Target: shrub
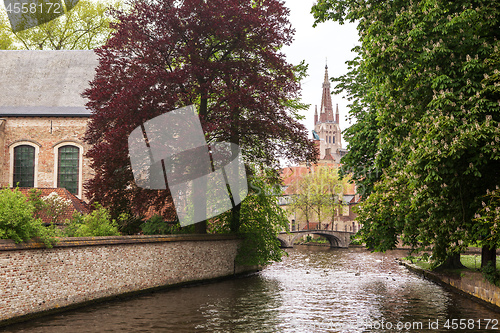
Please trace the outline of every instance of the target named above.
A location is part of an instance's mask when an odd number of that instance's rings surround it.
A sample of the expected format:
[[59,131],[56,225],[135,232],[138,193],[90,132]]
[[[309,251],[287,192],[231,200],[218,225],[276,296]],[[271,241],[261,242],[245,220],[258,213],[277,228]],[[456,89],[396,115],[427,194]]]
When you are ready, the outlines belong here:
[[42,192],[39,190],[34,188],[29,191],[28,199],[34,205],[34,216],[37,218],[44,218],[48,219],[51,224],[62,223],[61,219],[71,204],[71,199],[65,199],[60,196],[55,192],[50,193],[47,197],[42,197]]
[[118,218],[117,222],[118,224],[118,228],[121,234],[130,235],[138,234],[142,231],[141,227],[144,222],[143,217],[137,216],[127,213],[121,213]]
[[110,214],[107,209],[97,204],[94,204],[95,209],[90,214],[84,215],[75,212],[68,226],[65,230],[65,234],[70,237],[82,237],[105,236],[113,236],[120,235],[116,221],[111,219]]
[[37,237],[43,241],[47,247],[51,247],[56,242],[57,230],[54,228],[47,228],[43,226],[41,219],[34,217],[35,207],[17,188],[13,190],[6,188],[0,190],[0,239],[12,239],[17,243]]
[[499,281],[500,275],[494,264],[492,262],[488,262],[486,266],[481,269],[482,272],[485,278],[491,283],[495,285],[497,285],[498,281]]
[[141,225],[141,229],[145,235],[158,235],[171,234],[192,233],[194,230],[194,226],[191,225],[186,227],[181,228],[179,222],[177,221],[174,223],[165,221],[160,215],[155,215]]

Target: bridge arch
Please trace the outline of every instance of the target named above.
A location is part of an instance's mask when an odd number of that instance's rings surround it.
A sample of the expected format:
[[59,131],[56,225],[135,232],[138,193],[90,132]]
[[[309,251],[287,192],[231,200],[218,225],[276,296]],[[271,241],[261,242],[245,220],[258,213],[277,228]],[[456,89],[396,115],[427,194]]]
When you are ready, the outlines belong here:
[[303,233],[297,234],[291,239],[292,247],[295,242],[296,239],[305,235],[315,234],[318,235],[325,237],[329,242],[330,243],[330,247],[342,247],[338,245],[341,243],[340,239],[333,235],[328,234],[320,231],[315,231],[311,230],[313,231],[308,231],[307,233]]
[[277,237],[277,238],[280,243],[280,247],[283,248],[289,248],[293,247],[293,242],[291,246],[286,240],[279,237]]
[[350,242],[350,236],[355,233],[350,232],[346,232],[326,230],[300,230],[302,231],[283,232],[278,235],[278,238],[280,242],[282,247],[288,248],[292,248],[294,243],[296,239],[305,235],[314,234],[320,235],[328,239],[330,247],[339,248],[347,248]]

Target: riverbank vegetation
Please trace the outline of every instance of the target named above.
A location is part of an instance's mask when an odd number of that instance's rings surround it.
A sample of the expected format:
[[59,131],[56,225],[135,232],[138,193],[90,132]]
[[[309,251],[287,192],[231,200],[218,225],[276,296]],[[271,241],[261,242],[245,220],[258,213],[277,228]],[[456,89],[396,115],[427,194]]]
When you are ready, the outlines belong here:
[[[292,42],[293,36],[286,7],[278,0],[262,2],[235,1],[182,1],[166,0],[158,2],[132,2],[128,12],[114,11],[113,15],[120,22],[114,26],[116,31],[103,47],[96,50],[99,60],[95,78],[84,95],[89,101],[86,106],[93,112],[84,140],[91,146],[87,155],[91,160],[95,175],[86,186],[88,197],[109,209],[114,219],[124,212],[132,215],[147,216],[148,211],[153,210],[167,220],[174,221],[176,214],[170,192],[166,189],[153,190],[140,188],[134,181],[127,144],[130,133],[148,120],[183,106],[195,105],[207,143],[230,142],[239,146],[245,163],[254,167],[267,169],[266,174],[270,179],[278,179],[281,159],[286,159],[292,162],[314,162],[316,155],[314,143],[308,137],[306,128],[299,121],[298,111],[307,107],[300,100],[300,80],[305,74],[306,66],[288,64],[280,49]],[[231,211],[231,231],[237,233],[244,222],[241,218],[241,205],[237,204]],[[195,224],[196,233],[207,233],[207,220]]]
[[363,201],[358,206],[358,220],[363,226],[360,232],[361,239],[371,250],[382,251],[395,248],[399,238],[416,252],[430,251],[434,265],[461,267],[460,255],[469,245],[478,244],[482,247],[482,267],[486,268],[489,262],[496,263],[496,248],[500,246],[498,232],[500,213],[498,194],[500,182],[500,43],[500,3],[495,1],[473,0],[447,1],[391,1],[319,0],[313,9],[317,24],[328,20],[357,22],[361,42],[353,49],[357,56],[348,63],[350,72],[333,80],[338,83],[336,92],[345,91],[351,102],[349,116],[357,122],[344,132],[349,152],[343,159],[345,172],[350,174],[358,186]]

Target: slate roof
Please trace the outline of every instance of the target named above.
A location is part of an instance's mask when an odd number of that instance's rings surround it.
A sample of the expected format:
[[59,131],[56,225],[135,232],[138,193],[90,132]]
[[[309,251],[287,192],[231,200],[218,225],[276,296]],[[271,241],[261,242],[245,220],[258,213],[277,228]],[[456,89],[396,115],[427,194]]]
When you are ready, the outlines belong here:
[[84,108],[87,101],[81,96],[82,92],[89,87],[89,82],[93,79],[98,62],[96,54],[91,50],[0,50],[0,116],[55,116],[88,117],[91,113]]

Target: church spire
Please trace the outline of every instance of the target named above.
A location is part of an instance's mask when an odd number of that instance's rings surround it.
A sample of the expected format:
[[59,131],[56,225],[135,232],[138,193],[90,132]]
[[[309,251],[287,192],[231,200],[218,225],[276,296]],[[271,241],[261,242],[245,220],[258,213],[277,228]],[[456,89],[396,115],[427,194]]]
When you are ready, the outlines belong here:
[[325,65],[325,72],[324,81],[322,87],[323,88],[321,105],[320,110],[320,122],[334,121],[333,110],[331,98],[330,87],[330,83],[328,75],[328,67],[329,66]]

